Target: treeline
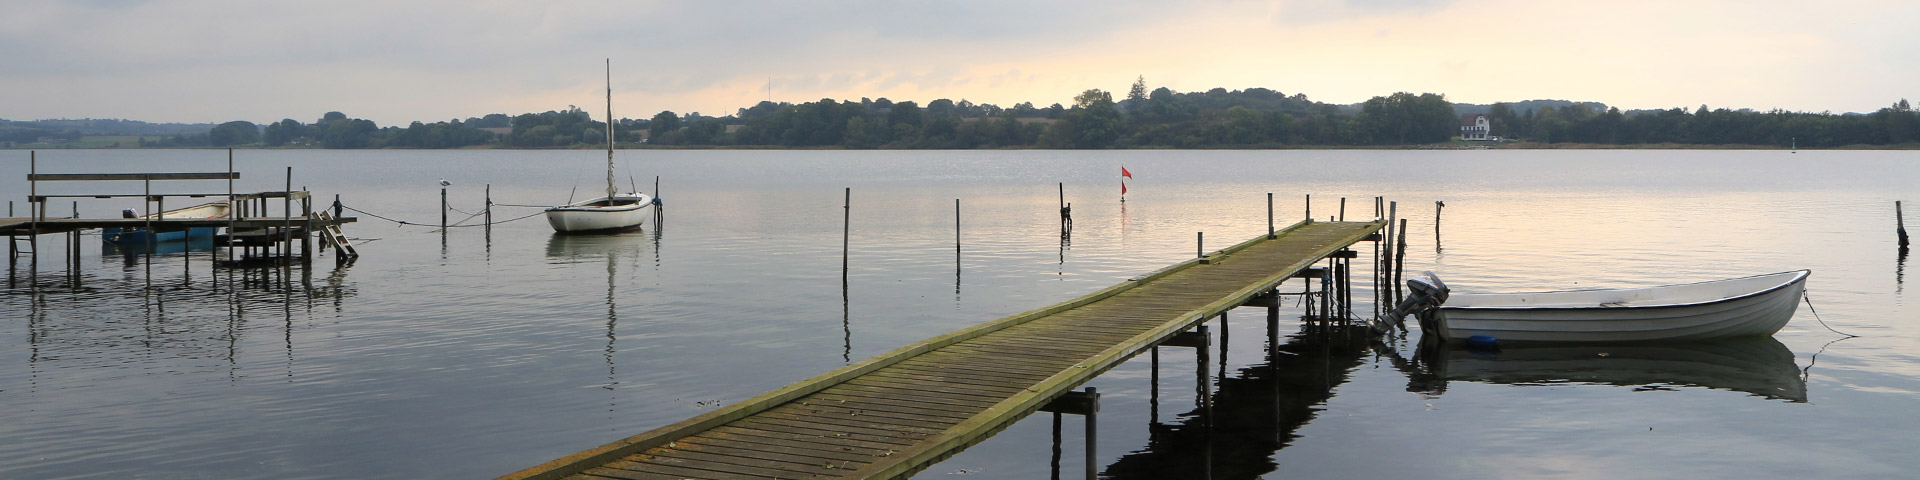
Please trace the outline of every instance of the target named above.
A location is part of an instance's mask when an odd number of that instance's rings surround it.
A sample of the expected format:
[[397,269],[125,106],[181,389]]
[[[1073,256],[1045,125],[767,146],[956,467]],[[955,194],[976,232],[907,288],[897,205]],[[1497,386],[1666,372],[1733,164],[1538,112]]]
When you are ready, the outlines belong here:
[[1661,144],[1699,145],[1764,145],[1821,148],[1862,146],[1910,145],[1920,141],[1920,113],[1915,112],[1907,100],[1902,99],[1890,106],[1866,115],[1792,112],[1781,110],[1762,112],[1749,110],[1709,109],[1704,104],[1691,112],[1681,108],[1624,112],[1612,107],[1601,111],[1584,104],[1577,104],[1558,109],[1550,107],[1520,112],[1497,103],[1488,113],[1494,133],[1544,143],[1566,143],[1632,145]]
[[663,112],[650,120],[652,143],[671,145],[876,148],[987,148],[1020,147],[1089,149],[1139,147],[1205,148],[1298,145],[1401,145],[1445,142],[1458,131],[1453,106],[1440,95],[1399,93],[1372,99],[1356,107],[1316,103],[1303,96],[1257,88],[1240,91],[1216,90],[1180,94],[1164,87],[1147,92],[1143,82],[1137,82],[1125,98],[1116,101],[1110,92],[1092,88],[1075,97],[1071,106],[1056,104],[1040,109],[1027,102],[1009,108],[940,98],[922,107],[914,102],[864,99],[844,102],[828,99],[794,105],[764,102],[728,119],[677,120],[673,112]]
[[[1333,146],[1408,146],[1451,142],[1457,140],[1462,113],[1488,114],[1492,135],[1511,141],[1616,145],[1796,145],[1810,148],[1920,144],[1920,115],[1904,99],[1868,115],[1715,109],[1622,111],[1598,103],[1543,100],[1485,105],[1452,104],[1439,94],[1394,93],[1354,105],[1328,104],[1264,88],[1179,93],[1163,87],[1149,91],[1142,77],[1119,100],[1105,90],[1089,89],[1074,97],[1070,105],[1021,103],[1010,107],[940,99],[925,103],[862,98],[858,101],[826,99],[798,104],[765,102],[719,117],[663,111],[648,118],[616,120],[613,131],[618,143],[630,145],[875,149],[1066,148],[1255,148]],[[224,122],[201,134],[176,134],[138,141],[145,147],[249,146],[350,149],[369,148],[572,148],[605,145],[608,125],[578,107],[512,116],[501,114],[387,128],[333,111],[308,124],[292,119],[260,125],[245,121]],[[70,121],[0,122],[0,146],[75,141],[84,131]],[[152,124],[86,120],[116,128]]]

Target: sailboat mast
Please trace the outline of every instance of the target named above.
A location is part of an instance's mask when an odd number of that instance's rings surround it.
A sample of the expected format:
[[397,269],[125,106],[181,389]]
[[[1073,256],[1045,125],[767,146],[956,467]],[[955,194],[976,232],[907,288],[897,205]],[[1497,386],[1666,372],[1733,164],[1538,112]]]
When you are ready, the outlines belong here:
[[610,202],[617,193],[614,181],[614,130],[613,125],[614,121],[611,104],[610,58],[606,60],[607,68],[607,176],[606,196]]

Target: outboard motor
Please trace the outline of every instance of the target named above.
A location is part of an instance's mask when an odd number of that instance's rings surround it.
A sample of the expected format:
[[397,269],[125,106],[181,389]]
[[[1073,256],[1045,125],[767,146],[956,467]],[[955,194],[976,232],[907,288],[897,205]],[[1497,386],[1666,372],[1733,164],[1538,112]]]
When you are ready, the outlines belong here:
[[1449,295],[1449,288],[1431,272],[1427,270],[1419,277],[1408,279],[1406,283],[1410,291],[1406,298],[1396,306],[1390,314],[1396,323],[1404,323],[1404,317],[1408,315],[1416,315],[1423,329],[1432,329],[1440,306],[1445,303]]
[[127,208],[122,210],[123,218],[130,219],[138,218],[138,214],[133,208]]

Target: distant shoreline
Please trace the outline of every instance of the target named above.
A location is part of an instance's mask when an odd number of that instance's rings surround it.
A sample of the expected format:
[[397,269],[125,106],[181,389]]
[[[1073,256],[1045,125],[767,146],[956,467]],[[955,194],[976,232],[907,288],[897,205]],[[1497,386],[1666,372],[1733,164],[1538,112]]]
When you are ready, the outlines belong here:
[[[801,151],[818,150],[841,151],[873,150],[894,151],[931,150],[1079,150],[1093,151],[1160,150],[1405,150],[1712,150],[1920,150],[1920,143],[1892,145],[1855,145],[1836,147],[1793,149],[1772,145],[1712,144],[1610,144],[1510,142],[1484,145],[1455,143],[1441,144],[1384,146],[1318,145],[1260,145],[1181,148],[1165,147],[1147,147],[1090,149],[1020,147],[1006,147],[963,149],[878,148],[856,149],[834,146],[808,147],[785,147],[773,145],[660,145],[622,144],[615,148],[622,150],[786,150]],[[486,145],[444,149],[393,147],[346,149],[331,149],[311,147],[268,147],[255,145],[226,147],[137,147],[99,146],[79,147],[30,145],[0,148],[9,151],[104,150],[215,150],[229,148],[240,150],[447,150],[515,150],[532,151],[555,150],[601,150],[604,146],[581,145],[569,147],[528,148]]]

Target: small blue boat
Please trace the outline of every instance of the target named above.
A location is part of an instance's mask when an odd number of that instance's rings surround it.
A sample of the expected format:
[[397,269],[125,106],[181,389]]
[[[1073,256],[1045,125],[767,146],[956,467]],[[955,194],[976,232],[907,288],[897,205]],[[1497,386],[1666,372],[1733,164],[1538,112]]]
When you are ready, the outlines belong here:
[[[102,228],[102,242],[114,244],[135,244],[173,242],[211,238],[217,229],[212,227],[197,227],[181,230],[164,230],[151,232],[144,228]],[[156,215],[139,216],[131,209],[123,210],[123,217],[131,219],[145,218],[162,219],[204,219],[227,218],[230,211],[227,201],[220,201],[162,212]]]

